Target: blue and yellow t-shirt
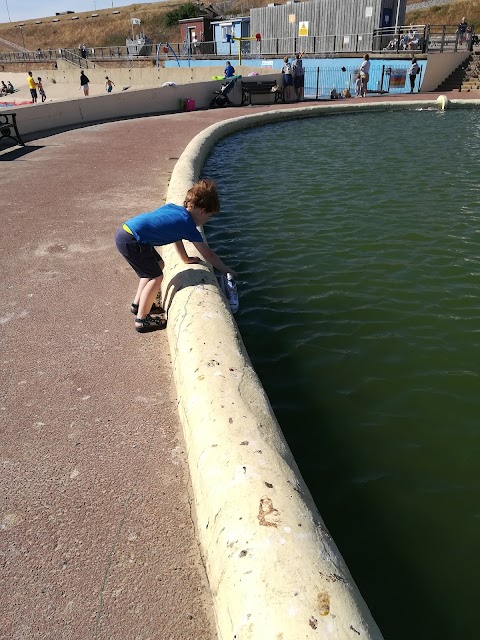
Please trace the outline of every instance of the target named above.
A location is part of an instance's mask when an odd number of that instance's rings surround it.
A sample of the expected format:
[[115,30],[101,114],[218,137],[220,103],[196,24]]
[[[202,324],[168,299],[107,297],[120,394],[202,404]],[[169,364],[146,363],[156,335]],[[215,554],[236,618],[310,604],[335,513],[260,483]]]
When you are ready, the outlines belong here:
[[155,246],[160,246],[176,242],[180,240],[188,240],[192,242],[203,242],[203,238],[198,230],[194,221],[187,210],[182,206],[171,204],[167,204],[151,212],[141,214],[126,221],[125,224],[131,231],[137,241]]

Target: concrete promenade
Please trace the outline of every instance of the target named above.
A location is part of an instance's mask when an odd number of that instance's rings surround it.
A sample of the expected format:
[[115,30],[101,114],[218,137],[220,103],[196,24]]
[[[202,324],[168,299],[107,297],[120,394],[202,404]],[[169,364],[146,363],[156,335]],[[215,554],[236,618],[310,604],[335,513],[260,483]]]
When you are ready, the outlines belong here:
[[[24,149],[0,147],[1,202],[0,211],[3,296],[0,305],[2,359],[0,516],[1,594],[0,638],[20,638],[212,640],[216,637],[211,598],[194,531],[184,443],[179,424],[166,335],[161,332],[143,336],[135,332],[129,306],[136,284],[134,275],[115,250],[112,237],[124,218],[161,205],[173,166],[191,138],[213,122],[275,108],[264,106],[167,115],[96,125],[31,140]],[[385,101],[433,98],[432,93],[385,97]],[[454,94],[450,98],[479,98],[478,94]],[[371,97],[355,103],[383,100]],[[274,106],[283,110],[296,105]]]

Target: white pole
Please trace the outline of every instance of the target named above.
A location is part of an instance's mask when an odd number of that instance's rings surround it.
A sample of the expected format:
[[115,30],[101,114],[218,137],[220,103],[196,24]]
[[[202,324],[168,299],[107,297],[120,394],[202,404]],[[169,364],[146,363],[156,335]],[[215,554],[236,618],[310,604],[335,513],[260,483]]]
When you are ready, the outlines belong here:
[[8,5],[7,0],[5,0],[6,7],[9,20],[11,23],[11,18],[9,13],[9,9]]
[[400,4],[401,0],[397,0],[396,20],[395,25],[395,34],[399,33],[398,32],[398,26],[399,14]]

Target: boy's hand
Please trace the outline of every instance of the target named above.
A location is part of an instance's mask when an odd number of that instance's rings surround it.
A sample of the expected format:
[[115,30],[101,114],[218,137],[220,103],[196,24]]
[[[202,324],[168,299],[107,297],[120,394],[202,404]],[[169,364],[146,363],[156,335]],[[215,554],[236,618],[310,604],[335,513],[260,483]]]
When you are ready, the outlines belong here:
[[230,268],[228,268],[226,272],[226,274],[230,273],[235,278],[239,277],[238,276],[238,273],[232,269]]

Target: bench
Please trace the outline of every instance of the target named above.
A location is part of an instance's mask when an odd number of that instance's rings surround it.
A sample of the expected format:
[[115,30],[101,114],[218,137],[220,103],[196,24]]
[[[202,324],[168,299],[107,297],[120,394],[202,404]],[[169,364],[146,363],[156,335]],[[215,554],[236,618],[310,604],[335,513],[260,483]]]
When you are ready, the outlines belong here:
[[16,114],[12,113],[6,114],[0,113],[0,141],[4,138],[10,138],[20,145],[25,146],[20,136],[16,122]]
[[252,104],[252,95],[269,94],[273,95],[275,104],[280,100],[284,103],[284,92],[283,87],[279,86],[276,81],[257,81],[255,80],[247,81],[241,80],[242,90],[242,100],[241,105]]

